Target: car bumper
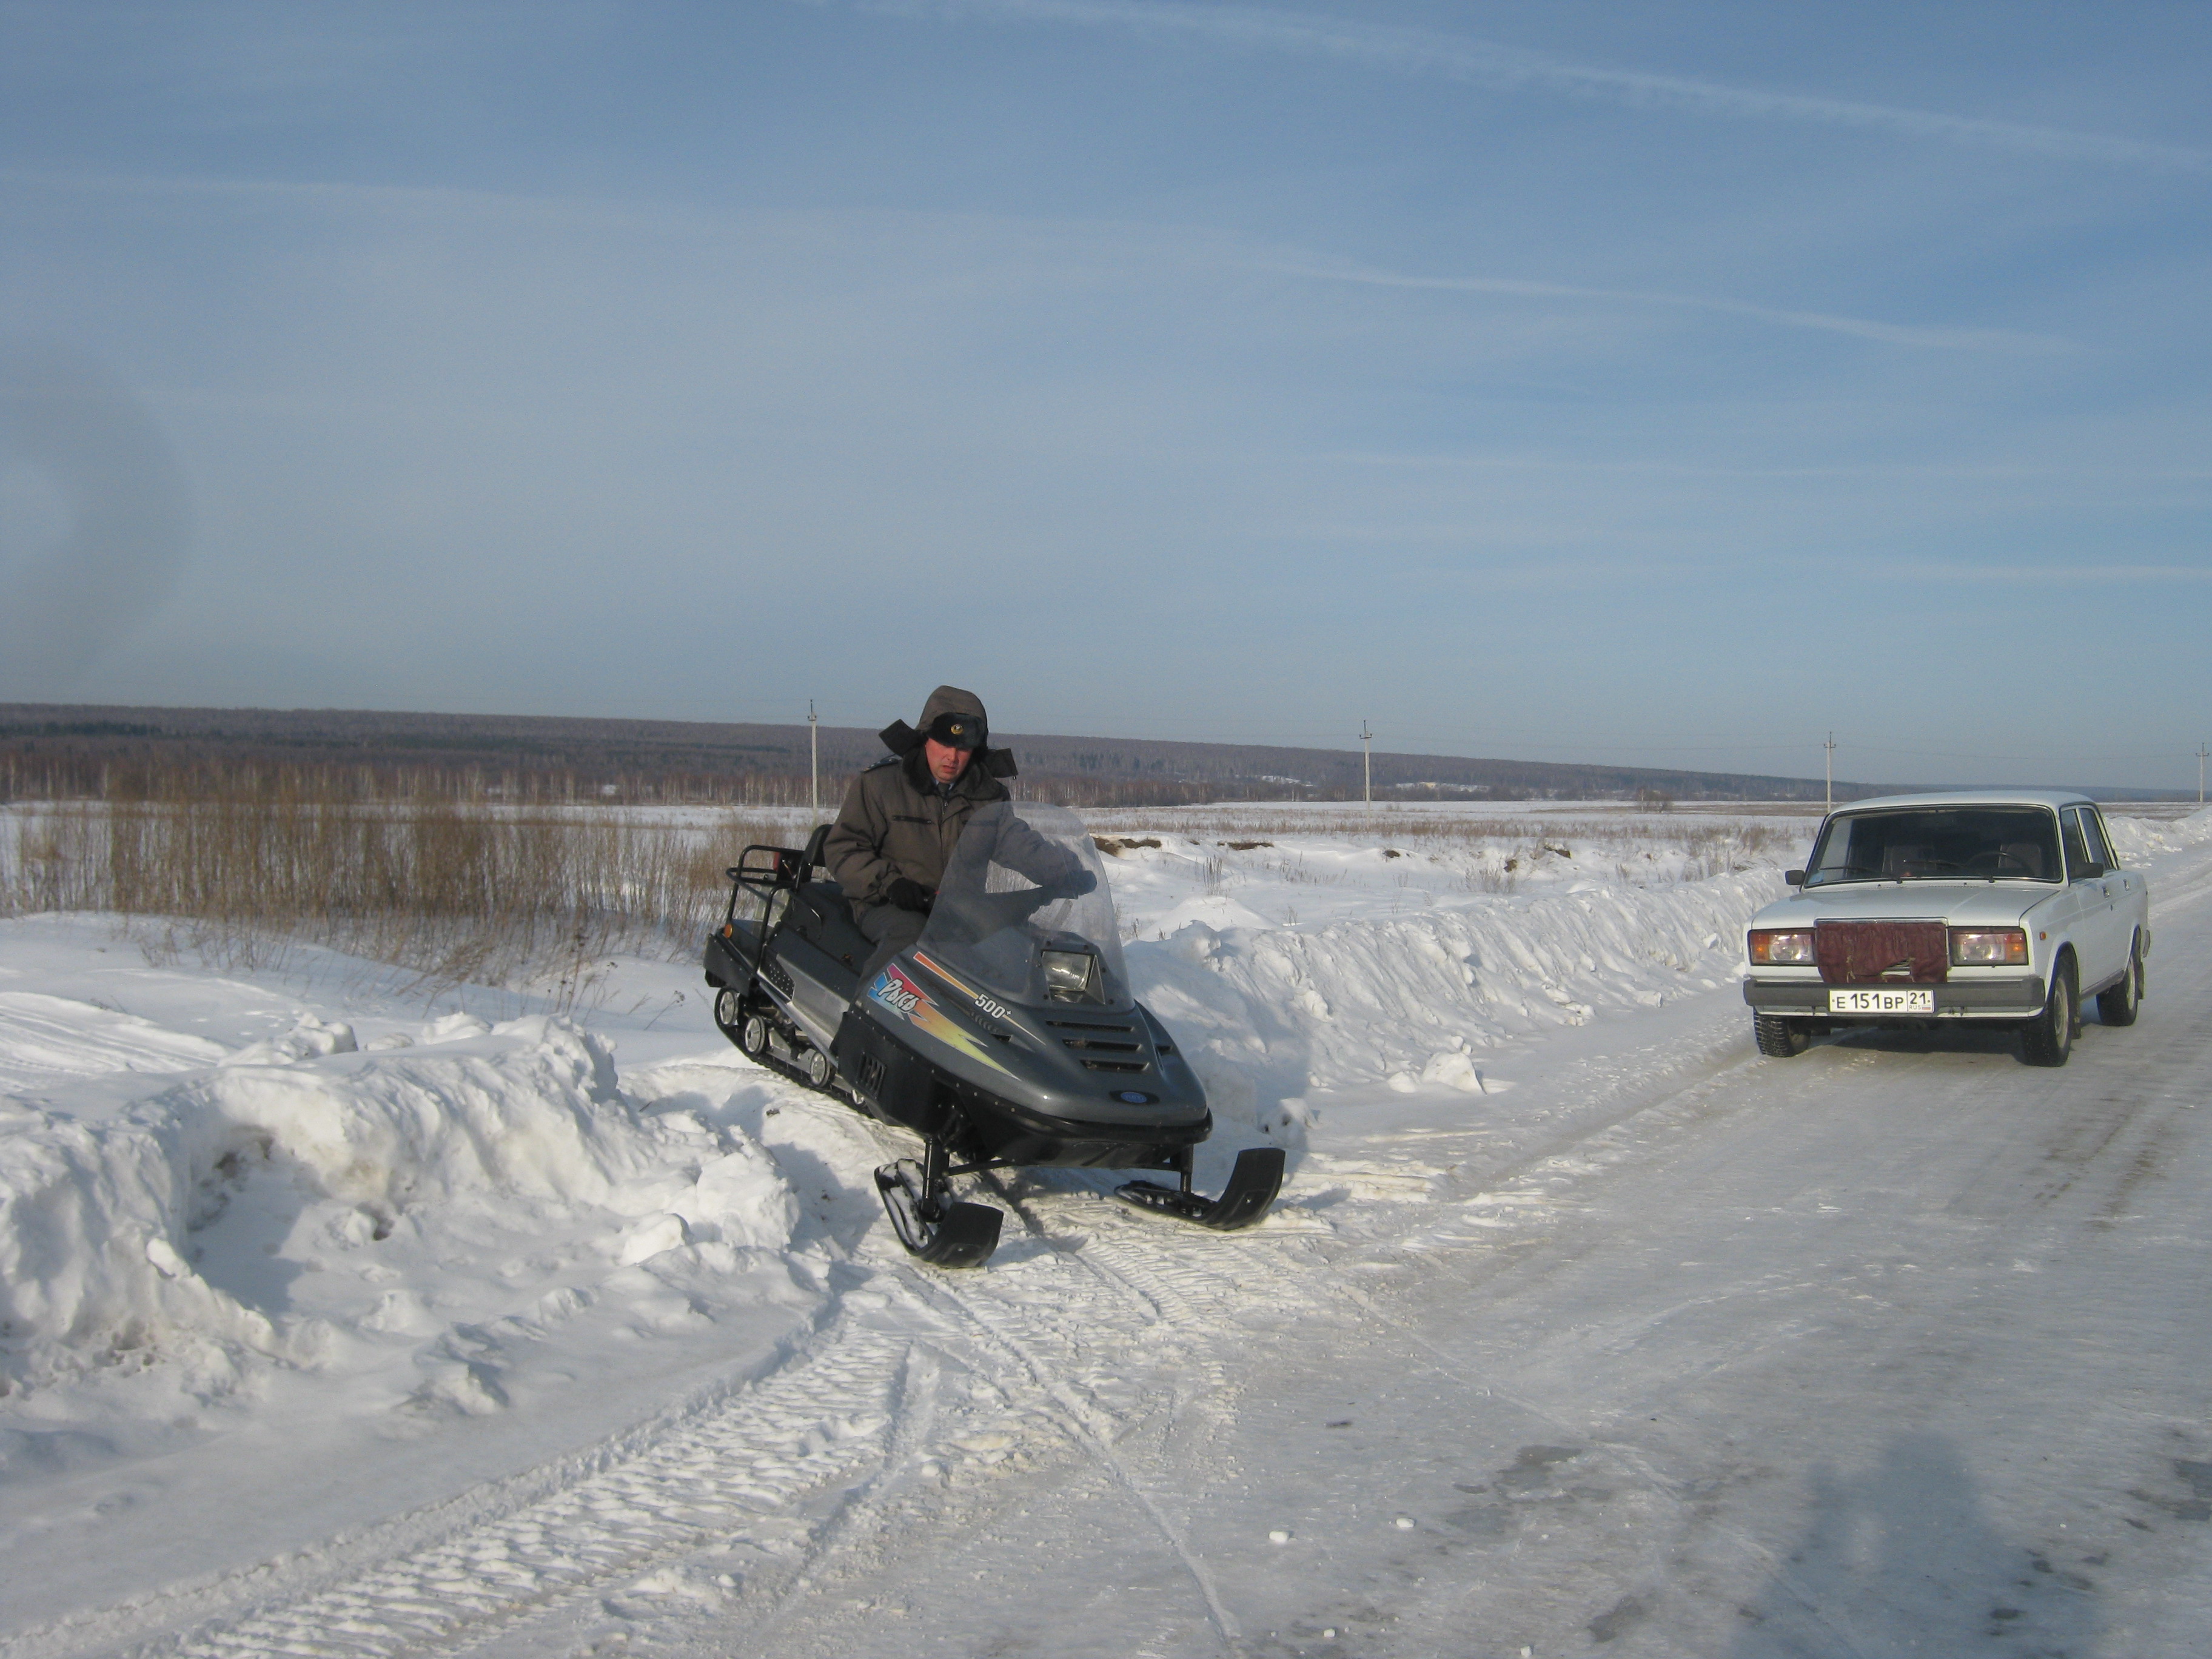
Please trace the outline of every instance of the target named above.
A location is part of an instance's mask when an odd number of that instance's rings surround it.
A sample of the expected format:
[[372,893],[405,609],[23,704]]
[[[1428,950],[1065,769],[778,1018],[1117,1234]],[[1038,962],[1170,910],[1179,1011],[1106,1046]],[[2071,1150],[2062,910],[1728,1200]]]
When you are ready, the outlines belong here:
[[[2046,999],[2046,986],[2041,976],[1942,983],[1933,986],[1936,1018],[2021,1018],[2039,1012]],[[1765,981],[1747,978],[1743,983],[1744,1001],[1759,1014],[1815,1017],[1840,1023],[1881,1024],[1927,1016],[1831,1014],[1828,1010],[1828,985],[1817,981]]]

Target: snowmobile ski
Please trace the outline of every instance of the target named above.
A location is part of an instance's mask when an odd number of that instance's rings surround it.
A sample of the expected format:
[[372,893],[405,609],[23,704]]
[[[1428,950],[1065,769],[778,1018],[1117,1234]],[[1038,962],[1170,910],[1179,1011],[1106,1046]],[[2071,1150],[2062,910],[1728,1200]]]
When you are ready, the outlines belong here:
[[1214,1231],[1235,1231],[1250,1227],[1261,1219],[1279,1192],[1285,1170],[1285,1153],[1280,1147],[1247,1148],[1239,1153],[1229,1181],[1219,1196],[1210,1200],[1194,1191],[1173,1189],[1146,1181],[1131,1182],[1116,1189],[1115,1196],[1137,1207],[1155,1210]]
[[913,1160],[902,1160],[878,1168],[874,1177],[888,1215],[903,1247],[919,1260],[949,1269],[981,1267],[995,1249],[1003,1221],[1003,1212],[991,1206],[953,1200],[941,1188],[934,1194],[928,1192],[922,1170]]

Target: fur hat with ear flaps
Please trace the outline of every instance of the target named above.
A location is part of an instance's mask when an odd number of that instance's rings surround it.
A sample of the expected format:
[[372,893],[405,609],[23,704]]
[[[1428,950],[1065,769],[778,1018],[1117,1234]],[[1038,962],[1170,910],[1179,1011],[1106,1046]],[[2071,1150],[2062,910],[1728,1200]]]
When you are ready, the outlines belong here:
[[[924,705],[918,728],[901,720],[884,728],[878,736],[893,754],[902,757],[919,750],[927,736],[939,735],[939,741],[976,750],[976,762],[989,776],[1002,778],[1016,775],[1017,769],[1011,750],[989,748],[988,715],[981,700],[972,693],[955,686],[941,685],[933,691]],[[945,731],[940,735],[933,731],[942,722]],[[972,721],[973,732],[960,729]]]

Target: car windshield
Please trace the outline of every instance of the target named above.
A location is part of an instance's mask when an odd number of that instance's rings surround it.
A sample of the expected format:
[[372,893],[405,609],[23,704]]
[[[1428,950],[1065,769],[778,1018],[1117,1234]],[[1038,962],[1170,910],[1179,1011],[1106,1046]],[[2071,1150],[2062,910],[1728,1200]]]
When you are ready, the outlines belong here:
[[2047,807],[1968,805],[1905,808],[1838,814],[1823,829],[1807,872],[1807,887],[1850,881],[1938,879],[2059,881],[2062,872],[2055,816]]
[[916,951],[927,967],[1012,1002],[1034,1006],[1065,1002],[1125,1009],[1130,1005],[1115,913],[1101,855],[1081,821],[1068,809],[1035,803],[1000,802],[982,807],[971,817],[948,865]]

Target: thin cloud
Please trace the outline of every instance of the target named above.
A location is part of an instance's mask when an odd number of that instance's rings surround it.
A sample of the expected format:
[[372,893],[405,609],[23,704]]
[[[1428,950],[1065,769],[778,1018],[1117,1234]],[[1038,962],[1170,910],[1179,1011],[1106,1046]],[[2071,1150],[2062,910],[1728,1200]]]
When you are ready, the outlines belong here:
[[1318,280],[1398,289],[1612,303],[1695,311],[1746,318],[1775,325],[1840,334],[1883,343],[1953,350],[2040,355],[2075,350],[2072,342],[2010,331],[1918,326],[1827,313],[1774,308],[1723,299],[1575,286],[1503,278],[1416,276],[1366,269],[1283,266],[1285,273]]
[[1917,563],[1894,567],[1897,576],[1914,580],[2011,586],[2025,583],[2045,586],[2096,586],[2117,583],[2152,584],[2212,581],[2212,568],[2159,564],[2085,565],[2075,567],[2031,566],[2003,564]]
[[2212,471],[2201,468],[2152,468],[2044,465],[1988,465],[1872,463],[1750,466],[1641,459],[1595,459],[1523,453],[1460,453],[1337,451],[1317,454],[1318,461],[1378,468],[1451,469],[1737,479],[1812,479],[1959,480],[2015,483],[2056,479],[2134,486],[2164,483],[2200,483],[2212,481]]
[[980,16],[1204,37],[1230,44],[1310,57],[1331,58],[1407,75],[1428,75],[1507,91],[1539,90],[1642,109],[1673,109],[1735,118],[1768,118],[1877,131],[2068,161],[2212,174],[2212,152],[2112,136],[1851,100],[1741,88],[1683,77],[1574,63],[1540,52],[1469,38],[1259,7],[1193,5],[1165,0],[880,0],[875,9],[953,17]]

